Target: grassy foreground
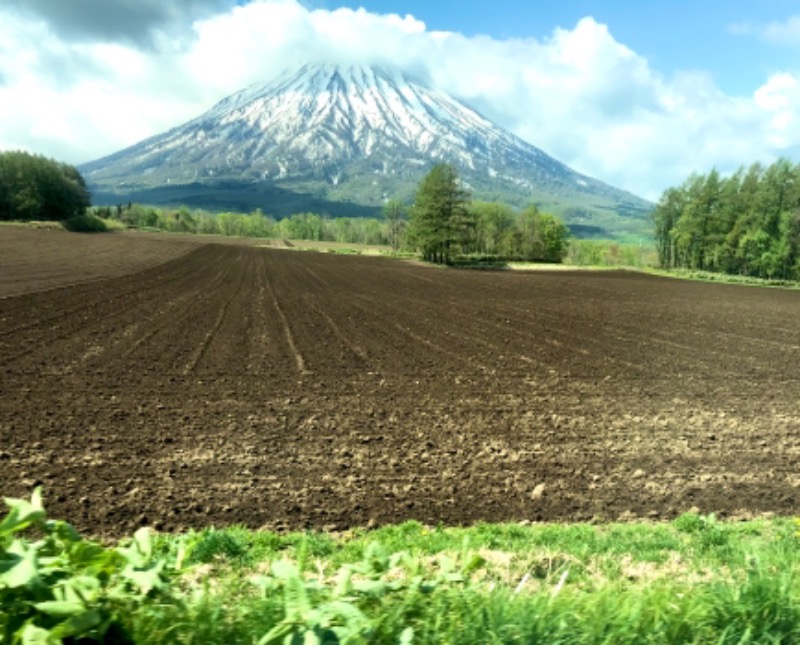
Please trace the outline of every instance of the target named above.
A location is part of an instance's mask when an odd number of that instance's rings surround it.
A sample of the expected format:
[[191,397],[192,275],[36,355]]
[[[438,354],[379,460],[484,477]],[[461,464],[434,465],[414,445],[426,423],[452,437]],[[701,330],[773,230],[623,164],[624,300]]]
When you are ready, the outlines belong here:
[[29,500],[5,500],[10,512],[0,523],[0,643],[112,642],[117,643],[663,643],[788,643],[800,641],[800,585],[797,574],[800,545],[795,521],[777,519],[725,524],[709,516],[686,514],[670,523],[587,525],[480,525],[469,528],[431,528],[412,522],[371,531],[357,530],[338,534],[253,532],[241,528],[209,529],[178,536],[154,535],[144,528],[115,547],[81,538],[66,522],[47,520],[38,489]]

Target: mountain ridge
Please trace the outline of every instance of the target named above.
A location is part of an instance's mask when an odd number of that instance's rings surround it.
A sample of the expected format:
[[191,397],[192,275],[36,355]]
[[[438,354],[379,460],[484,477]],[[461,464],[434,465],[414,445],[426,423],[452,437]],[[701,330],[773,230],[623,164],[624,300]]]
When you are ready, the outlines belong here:
[[[132,195],[179,195],[194,185],[202,203],[202,193],[218,193],[213,201],[224,205],[224,193],[269,193],[270,186],[329,204],[352,203],[377,210],[388,197],[410,201],[417,183],[432,164],[441,160],[453,163],[475,199],[506,201],[519,207],[534,203],[563,216],[568,224],[606,229],[611,233],[642,227],[652,205],[641,198],[581,174],[495,124],[456,98],[431,88],[400,71],[376,66],[340,65],[307,65],[286,72],[267,84],[255,84],[223,99],[203,114],[168,131],[81,167],[94,193],[110,200]],[[281,216],[279,204],[262,203],[262,210]]]

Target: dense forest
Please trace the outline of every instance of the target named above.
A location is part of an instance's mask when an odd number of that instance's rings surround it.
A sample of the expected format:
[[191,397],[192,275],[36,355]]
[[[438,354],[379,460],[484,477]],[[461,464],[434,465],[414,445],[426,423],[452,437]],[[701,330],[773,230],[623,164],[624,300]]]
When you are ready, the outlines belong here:
[[800,280],[800,165],[793,165],[785,158],[767,167],[755,163],[747,169],[742,168],[729,177],[723,179],[715,169],[706,175],[692,175],[681,186],[665,190],[654,212],[655,230],[659,262],[663,268],[682,268],[736,274],[769,279]]
[[83,178],[76,168],[38,155],[14,151],[0,153],[0,220],[65,220],[83,215],[90,203],[89,193]]

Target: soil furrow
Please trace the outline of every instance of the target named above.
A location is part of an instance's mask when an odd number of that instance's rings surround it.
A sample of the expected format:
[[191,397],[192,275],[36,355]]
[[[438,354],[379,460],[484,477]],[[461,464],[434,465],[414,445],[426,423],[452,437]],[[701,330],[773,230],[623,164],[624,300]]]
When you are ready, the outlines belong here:
[[[51,264],[29,274],[30,293],[0,299],[0,440],[0,478],[5,496],[21,496],[42,483],[50,511],[92,534],[119,535],[145,523],[167,530],[239,523],[276,528],[341,528],[414,519],[433,524],[487,521],[669,518],[692,508],[726,517],[800,513],[800,382],[796,370],[798,334],[786,321],[800,318],[800,293],[691,283],[621,272],[514,273],[454,271],[374,258],[303,253],[212,243],[138,272],[115,277],[120,238],[108,237],[108,277],[95,273],[96,282],[41,291],[42,278],[72,265],[63,285],[84,279],[76,246],[98,252],[105,238],[77,238],[61,254],[53,241]],[[0,282],[19,292],[34,261],[22,261],[19,248]],[[129,253],[154,257],[137,240]]]

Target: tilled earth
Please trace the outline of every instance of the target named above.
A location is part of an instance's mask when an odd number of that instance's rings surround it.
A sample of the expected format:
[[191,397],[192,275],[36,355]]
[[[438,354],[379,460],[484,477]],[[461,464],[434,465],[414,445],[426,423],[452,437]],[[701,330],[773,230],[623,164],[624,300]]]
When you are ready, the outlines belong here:
[[[628,272],[476,272],[417,266],[399,261],[121,235],[53,237],[48,258],[31,249],[38,270],[30,275],[20,260],[27,233],[0,228],[0,249],[15,248],[15,262],[0,260],[0,284],[15,285],[0,302],[0,494],[21,497],[43,484],[49,511],[91,534],[117,535],[146,524],[165,530],[238,523],[252,527],[337,529],[415,519],[428,523],[462,524],[491,521],[669,518],[692,508],[729,517],[800,513],[800,292],[686,282]],[[90,244],[113,246],[108,266],[125,262],[128,273],[74,285],[86,259],[75,249]],[[70,259],[57,289],[40,275]]]

